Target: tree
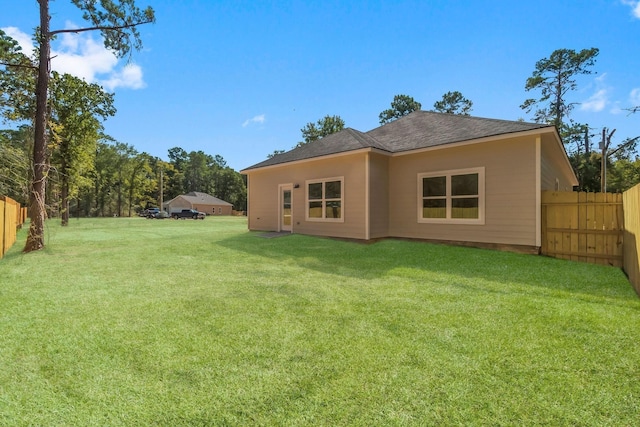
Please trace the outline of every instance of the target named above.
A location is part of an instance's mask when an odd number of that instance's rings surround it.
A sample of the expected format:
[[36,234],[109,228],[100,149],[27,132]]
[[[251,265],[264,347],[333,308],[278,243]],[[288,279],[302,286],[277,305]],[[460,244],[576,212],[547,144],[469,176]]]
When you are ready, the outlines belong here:
[[236,210],[246,210],[246,184],[241,174],[227,166],[226,160],[220,155],[212,156],[201,151],[193,151],[189,153],[179,147],[173,147],[169,152],[170,163],[164,165],[166,194],[166,199],[170,199],[179,195],[195,191],[207,193],[233,204]]
[[578,75],[591,74],[590,68],[594,65],[600,49],[594,48],[578,51],[567,49],[560,49],[553,51],[549,58],[542,59],[537,62],[532,76],[527,79],[525,86],[525,91],[540,90],[540,98],[536,99],[532,98],[526,100],[520,107],[528,113],[535,108],[535,121],[539,123],[550,123],[556,125],[559,130],[575,104],[568,101],[567,94],[577,88],[576,78]]
[[315,123],[311,122],[307,123],[301,131],[304,141],[297,144],[297,147],[304,145],[322,138],[331,134],[339,132],[345,128],[345,122],[340,116],[336,115],[332,116],[327,115]]
[[241,174],[226,166],[225,168],[218,171],[217,186],[215,193],[215,196],[232,204],[235,210],[246,210],[246,186]]
[[38,47],[38,74],[36,88],[36,106],[34,122],[33,173],[29,204],[30,226],[24,251],[29,252],[44,248],[44,226],[46,214],[45,206],[46,184],[48,168],[47,161],[47,111],[50,71],[50,41],[57,35],[63,33],[75,33],[99,30],[104,38],[104,45],[121,58],[129,54],[132,48],[138,50],[143,46],[136,26],[156,21],[152,7],[142,10],[135,6],[135,0],[71,0],[74,5],[84,12],[82,17],[93,25],[86,28],[50,31],[49,0],[38,0],[39,5],[40,25],[37,31],[36,40]]
[[124,179],[124,185],[127,190],[128,212],[130,218],[133,214],[133,209],[140,206],[141,202],[146,205],[148,201],[147,193],[154,191],[157,187],[157,181],[150,165],[153,159],[148,153],[143,152],[137,154],[128,161],[127,168],[127,173]]
[[623,192],[640,183],[640,158],[635,156],[635,159],[625,158],[619,159],[610,166],[612,166],[609,170],[609,175],[607,185],[610,192]]
[[285,150],[274,150],[273,152],[267,155],[268,160],[269,159],[274,157],[285,152]]
[[96,143],[100,139],[102,131],[101,121],[115,114],[115,109],[113,105],[113,95],[103,91],[102,87],[96,84],[90,84],[79,78],[66,74],[60,75],[54,71],[50,85],[50,113],[51,117],[50,134],[53,165],[57,167],[61,185],[61,221],[63,226],[68,225],[69,215],[69,198],[76,195],[80,181],[93,168]]
[[28,197],[29,171],[29,152],[28,148],[33,138],[32,127],[24,125],[15,130],[6,130],[0,131],[0,195],[4,195],[8,196],[22,204],[26,204]]
[[458,91],[451,92],[449,91],[443,95],[441,100],[434,103],[434,110],[438,112],[445,113],[463,115],[468,115],[472,110],[473,102],[467,99]]
[[34,94],[36,82],[36,76],[37,67],[27,55],[23,53],[19,44],[0,29],[0,68],[0,103],[0,115],[5,121],[32,122],[35,115],[35,98]]
[[405,95],[396,95],[391,103],[391,108],[380,113],[379,118],[380,124],[384,125],[397,119],[409,114],[414,111],[417,111],[421,109],[421,104],[413,99],[412,97]]
[[607,191],[607,170],[609,166],[609,157],[616,155],[621,159],[628,159],[631,152],[635,151],[636,145],[640,137],[630,138],[626,139],[625,141],[615,148],[613,149],[611,140],[616,131],[616,128],[609,132],[607,128],[603,128],[602,133],[602,139],[600,145],[602,151],[601,156],[601,192],[606,193]]

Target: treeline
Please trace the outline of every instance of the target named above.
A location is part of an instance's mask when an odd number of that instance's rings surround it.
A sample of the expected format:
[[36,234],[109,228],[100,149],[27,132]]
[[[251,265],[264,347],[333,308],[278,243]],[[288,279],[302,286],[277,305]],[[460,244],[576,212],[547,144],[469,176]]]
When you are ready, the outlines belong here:
[[[552,52],[550,56],[537,61],[532,75],[525,82],[525,91],[534,93],[537,97],[527,99],[519,107],[528,113],[533,113],[534,122],[555,125],[562,140],[570,162],[578,179],[577,191],[598,192],[623,192],[640,182],[640,158],[636,150],[640,137],[624,135],[621,141],[615,130],[608,127],[592,127],[585,123],[576,122],[569,115],[578,102],[570,96],[578,89],[577,77],[592,74],[599,51],[596,47],[577,51],[570,49],[558,49]],[[338,115],[327,115],[316,122],[309,122],[301,131],[303,139],[297,146],[307,144],[344,129],[346,122]],[[422,108],[422,104],[409,95],[395,95],[389,109],[382,111],[379,116],[380,125],[384,125]],[[465,97],[458,91],[449,91],[433,104],[433,111],[450,114],[469,115],[472,110],[473,102]],[[639,113],[640,106],[631,106],[625,109],[631,114]],[[286,150],[276,150],[266,157],[275,157]]]
[[44,218],[44,212],[49,217],[60,217],[63,225],[67,223],[70,216],[132,216],[138,211],[150,206],[159,206],[161,199],[168,200],[180,194],[194,191],[205,192],[231,203],[236,210],[246,210],[246,187],[242,176],[229,167],[220,155],[213,156],[200,151],[187,152],[179,147],[170,149],[168,162],[136,150],[133,146],[116,141],[104,132],[103,122],[116,114],[113,93],[108,93],[100,86],[70,75],[52,72],[47,80],[45,122],[42,128],[38,127],[38,114],[40,110],[36,88],[40,66],[35,57],[24,52],[16,41],[0,30],[0,119],[14,126],[0,131],[0,193],[10,197],[29,207],[31,220],[30,237],[34,239],[34,248],[39,249],[43,244],[40,220]]
[[[201,151],[187,152],[178,146],[168,151],[169,161],[164,161],[145,152],[139,152],[132,146],[104,137],[95,143],[91,152],[83,152],[83,161],[74,163],[77,172],[72,179],[63,175],[63,160],[57,151],[52,151],[49,157],[49,169],[45,205],[49,217],[64,217],[66,212],[71,217],[105,216],[130,216],[147,207],[159,205],[161,197],[165,201],[182,194],[194,191],[205,192],[233,204],[235,210],[246,210],[246,186],[243,176],[228,166],[222,156],[207,154]],[[33,143],[33,131],[31,126],[23,126],[15,130],[0,130],[0,194],[4,194],[27,206],[31,174],[31,157],[30,148]],[[63,191],[67,191],[68,207],[64,205]]]

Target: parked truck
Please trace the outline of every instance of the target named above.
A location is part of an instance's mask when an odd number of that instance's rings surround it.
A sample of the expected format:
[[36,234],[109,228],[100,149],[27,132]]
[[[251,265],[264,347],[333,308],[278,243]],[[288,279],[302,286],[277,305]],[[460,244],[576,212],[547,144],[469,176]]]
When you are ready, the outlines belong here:
[[171,212],[171,217],[175,219],[204,219],[206,215],[204,212],[200,212],[196,210],[192,209],[184,209],[180,210]]

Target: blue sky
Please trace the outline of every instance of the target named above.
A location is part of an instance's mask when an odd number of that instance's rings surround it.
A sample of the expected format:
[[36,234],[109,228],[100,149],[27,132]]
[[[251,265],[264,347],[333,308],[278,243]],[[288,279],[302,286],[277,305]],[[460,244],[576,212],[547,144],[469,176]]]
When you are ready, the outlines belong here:
[[[378,113],[388,108],[395,94],[412,95],[426,111],[447,92],[457,90],[474,103],[471,115],[511,120],[533,118],[518,107],[536,93],[525,93],[524,86],[537,61],[562,48],[579,50],[594,47],[601,49],[592,75],[580,77],[578,90],[570,95],[570,100],[578,103],[571,117],[600,131],[603,126],[617,129],[613,142],[640,135],[640,114],[630,115],[622,109],[640,104],[640,2],[636,0],[572,0],[505,1],[457,0],[389,1],[289,1],[137,0],[138,6],[153,6],[158,23],[140,27],[145,49],[134,54],[130,62],[118,60],[103,49],[98,34],[61,37],[54,44],[53,68],[75,74],[116,93],[117,115],[105,122],[106,132],[117,140],[166,160],[168,149],[179,146],[187,151],[198,150],[223,156],[230,167],[240,170],[263,160],[276,149],[289,149],[302,139],[300,128],[327,115],[340,115],[348,126],[365,132],[378,126]],[[0,27],[26,45],[39,19],[37,0],[0,0]],[[83,27],[80,12],[67,0],[51,0],[52,29]]]

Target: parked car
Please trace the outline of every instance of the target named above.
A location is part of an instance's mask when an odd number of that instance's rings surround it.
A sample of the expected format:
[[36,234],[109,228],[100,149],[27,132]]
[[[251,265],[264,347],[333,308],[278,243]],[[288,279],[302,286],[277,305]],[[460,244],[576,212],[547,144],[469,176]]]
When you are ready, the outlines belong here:
[[170,216],[168,212],[164,211],[160,211],[154,215],[153,218],[158,219],[163,219],[170,218]]
[[149,219],[154,218],[156,217],[154,216],[160,212],[160,209],[158,208],[148,208],[143,211],[145,213],[144,216]]
[[183,210],[176,212],[171,213],[172,218],[177,219],[204,219],[206,215],[204,212],[200,212],[196,210],[192,209],[183,209]]

